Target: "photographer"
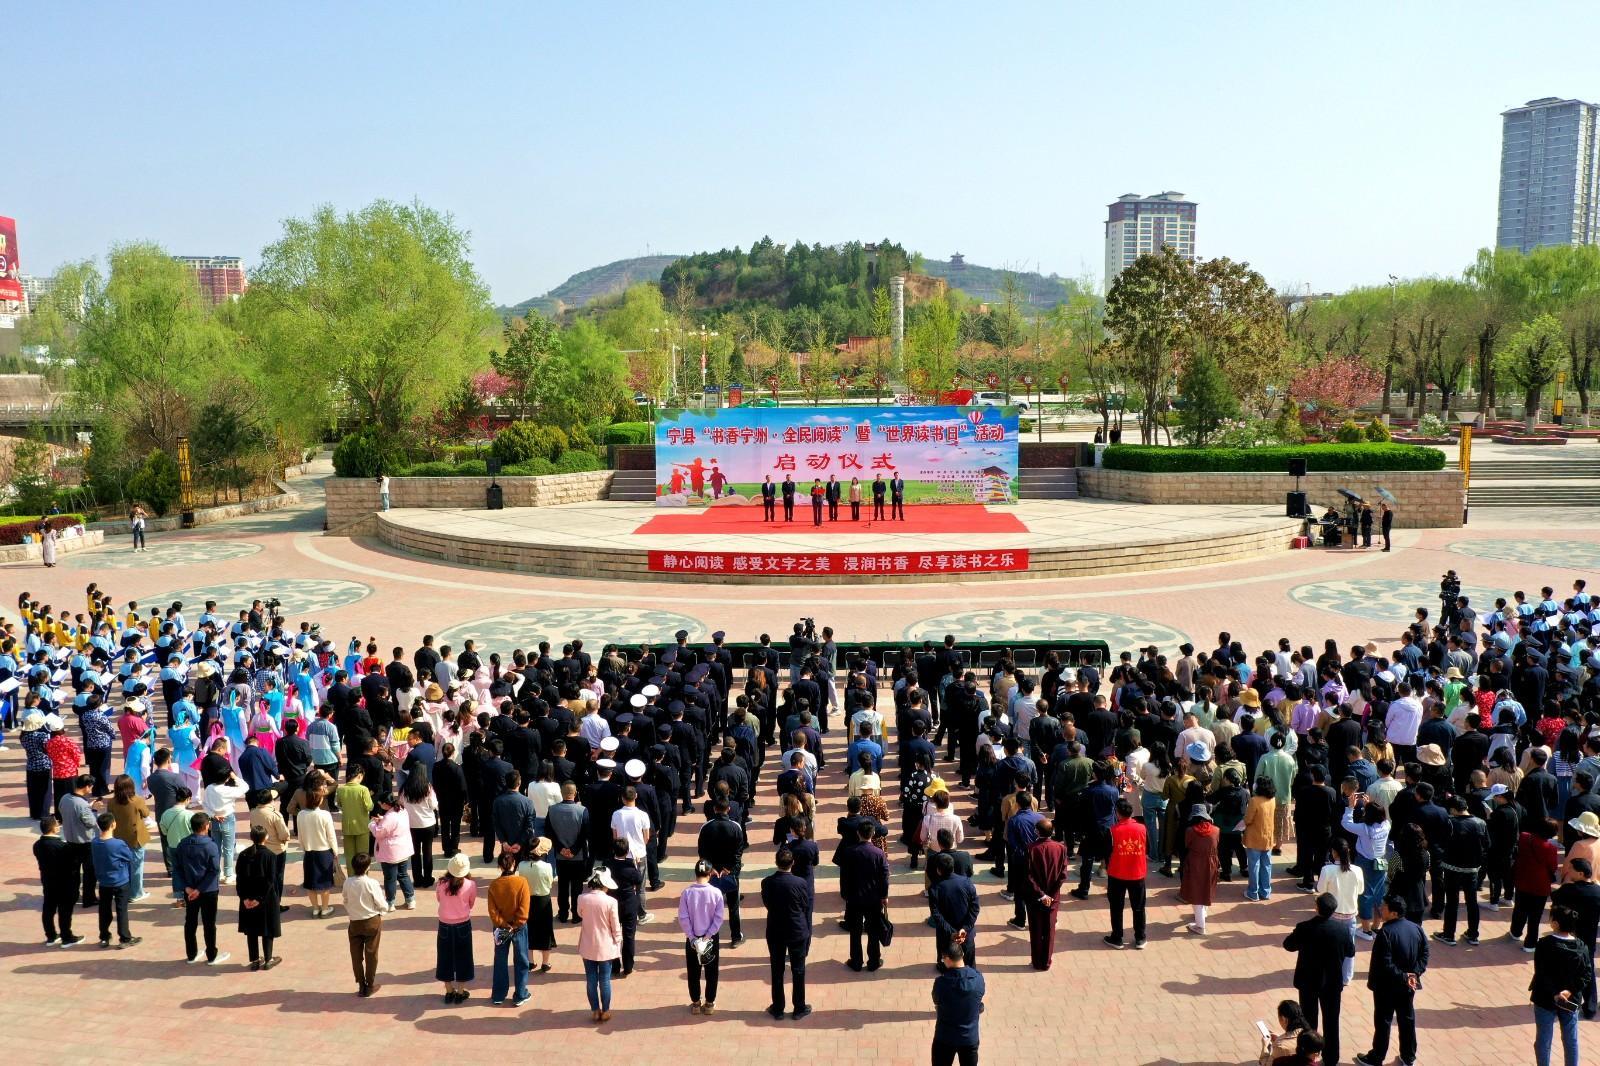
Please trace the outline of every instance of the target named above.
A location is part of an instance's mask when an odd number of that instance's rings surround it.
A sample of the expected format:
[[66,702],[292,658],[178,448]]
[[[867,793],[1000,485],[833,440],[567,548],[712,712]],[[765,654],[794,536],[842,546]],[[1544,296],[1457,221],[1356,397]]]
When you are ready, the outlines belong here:
[[790,657],[790,673],[791,685],[799,681],[802,669],[818,650],[814,618],[806,617],[794,624],[792,635],[789,639]]

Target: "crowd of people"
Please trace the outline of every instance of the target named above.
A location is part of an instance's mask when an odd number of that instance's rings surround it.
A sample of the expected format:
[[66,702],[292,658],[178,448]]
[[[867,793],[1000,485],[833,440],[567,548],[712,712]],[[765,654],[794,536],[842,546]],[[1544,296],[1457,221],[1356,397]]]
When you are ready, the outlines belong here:
[[[1278,644],[1253,655],[1223,632],[1213,650],[1143,648],[1105,664],[1002,656],[980,670],[953,637],[879,658],[802,623],[779,645],[765,637],[737,663],[720,632],[707,644],[588,648],[579,640],[485,655],[477,647],[336,645],[310,620],[291,622],[260,601],[229,619],[208,602],[190,624],[179,602],[145,610],[88,587],[84,614],[18,597],[22,628],[0,636],[0,687],[7,727],[20,731],[47,943],[75,946],[74,906],[96,907],[101,948],[136,946],[131,905],[150,900],[146,855],[154,836],[171,905],[184,911],[184,958],[219,967],[231,957],[218,947],[218,898],[231,889],[252,970],[280,965],[291,851],[309,918],[346,921],[356,993],[378,992],[383,918],[431,889],[438,918],[435,975],[450,1005],[473,995],[476,934],[490,931],[492,1004],[527,1004],[530,973],[549,971],[559,925],[575,925],[592,1021],[610,1019],[616,983],[634,973],[639,925],[674,920],[665,868],[682,819],[698,811],[691,879],[675,894],[690,1012],[715,1014],[721,952],[742,947],[747,849],[770,837],[775,871],[759,880],[774,1018],[804,1018],[822,836],[831,836],[852,970],[877,971],[896,932],[888,910],[893,864],[920,871],[935,970],[934,1062],[976,1062],[984,986],[977,950],[982,876],[1001,878],[1011,928],[1028,931],[1033,969],[1051,969],[1059,909],[1102,888],[1111,949],[1148,946],[1147,897],[1170,877],[1194,938],[1210,935],[1209,910],[1222,895],[1260,903],[1289,888],[1309,895],[1307,917],[1287,934],[1296,997],[1278,1005],[1279,1032],[1263,1028],[1262,1062],[1341,1062],[1340,1003],[1363,947],[1376,1025],[1356,1063],[1385,1063],[1396,1025],[1402,1063],[1417,1060],[1416,1011],[1431,952],[1478,946],[1484,910],[1511,909],[1508,934],[1533,956],[1530,996],[1538,1062],[1548,1063],[1557,1031],[1568,1063],[1578,1062],[1579,1018],[1594,1018],[1600,800],[1600,602],[1577,581],[1568,597],[1515,595],[1482,613],[1451,582],[1447,574],[1436,619],[1422,607],[1394,647]],[[847,810],[828,835],[819,823],[816,793],[831,781],[844,786]]]

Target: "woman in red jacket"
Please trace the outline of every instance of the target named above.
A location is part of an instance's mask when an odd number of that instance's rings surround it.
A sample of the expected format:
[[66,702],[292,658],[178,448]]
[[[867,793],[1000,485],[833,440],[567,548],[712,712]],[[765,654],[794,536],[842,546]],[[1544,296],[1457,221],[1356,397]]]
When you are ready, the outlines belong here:
[[1555,819],[1546,819],[1543,823],[1530,826],[1520,834],[1512,874],[1516,894],[1508,936],[1515,940],[1526,929],[1523,945],[1524,953],[1534,953],[1539,936],[1539,928],[1547,901],[1557,877],[1560,861],[1559,853],[1553,839],[1560,829]]

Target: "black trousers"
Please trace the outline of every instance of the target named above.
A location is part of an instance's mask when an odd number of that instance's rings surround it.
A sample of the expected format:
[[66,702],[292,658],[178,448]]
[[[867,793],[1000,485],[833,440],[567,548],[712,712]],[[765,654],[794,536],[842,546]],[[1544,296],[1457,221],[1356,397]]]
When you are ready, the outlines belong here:
[[557,859],[555,864],[556,868],[558,895],[557,908],[558,917],[564,921],[577,915],[577,900],[581,892],[584,881],[592,868],[591,864],[584,860]]
[[620,967],[620,972],[624,974],[631,973],[634,968],[636,937],[638,925],[638,913],[626,913],[619,916],[622,933],[622,941]]
[[785,498],[783,501],[783,508],[786,521],[792,522],[794,513],[794,500],[791,498]]
[[1417,1056],[1414,992],[1408,988],[1397,992],[1374,991],[1374,1037],[1371,1051],[1363,1056],[1368,1062],[1381,1063],[1387,1062],[1391,1025],[1398,1020],[1400,1057],[1405,1063],[1413,1062]]
[[859,966],[863,961],[862,936],[866,938],[866,961],[875,964],[882,963],[882,907],[878,904],[858,904],[847,902],[845,908],[845,919],[850,935],[849,960],[852,965]]
[[1327,859],[1328,840],[1308,834],[1297,825],[1295,830],[1298,843],[1297,850],[1297,865],[1303,885],[1313,885]]
[[905,519],[903,499],[893,499],[891,502],[891,517],[895,519],[901,520]]
[[1323,1061],[1330,1063],[1340,1062],[1339,1018],[1342,994],[1342,987],[1318,991],[1297,989],[1299,1003],[1310,1028],[1322,1034],[1325,1042]]
[[203,925],[207,962],[214,960],[217,955],[216,930],[216,919],[218,903],[218,892],[201,892],[193,899],[185,898],[185,919],[184,930],[186,957],[192,959],[198,954],[197,926]]
[[61,805],[64,798],[73,791],[75,777],[52,778],[52,789],[53,795],[52,804],[53,808],[52,812],[60,821],[61,817]]
[[272,959],[272,950],[275,938],[271,936],[264,936],[251,933],[246,935],[249,962]]
[[850,505],[852,521],[859,521],[861,504],[859,501],[851,501]]
[[1460,899],[1465,896],[1467,921],[1466,935],[1475,937],[1479,934],[1480,910],[1477,883],[1477,873],[1462,873],[1446,870],[1445,875],[1446,903],[1443,918],[1442,932],[1448,937],[1455,936]]
[[828,517],[830,521],[838,521],[840,501],[831,499],[828,502]]
[[448,807],[441,806],[439,817],[439,836],[441,851],[447,859],[454,856],[459,850],[462,810],[460,806]]
[[68,884],[81,884],[81,892],[79,898],[83,907],[95,906],[99,894],[97,882],[94,872],[90,845],[68,842],[66,846],[66,871]]
[[99,897],[99,934],[102,942],[108,942],[114,914],[119,939],[124,942],[131,938],[128,917],[129,887],[126,883],[119,886],[100,886]]
[[1524,946],[1534,947],[1539,939],[1539,931],[1548,896],[1537,896],[1524,892],[1519,892],[1514,899],[1509,931],[1514,935],[1522,934],[1525,926]]
[[731,874],[733,883],[732,888],[723,890],[728,929],[732,938],[736,941],[742,937],[741,926],[739,871],[735,870]]
[[1027,920],[1025,897],[1030,893],[1025,859],[1014,855],[1011,858],[1011,863],[1006,872],[1007,880],[1007,889],[1013,896],[1014,920],[1020,924],[1025,924]]
[[[687,969],[687,978],[691,1001],[697,1003],[702,1002],[715,1003],[718,987],[720,959],[720,937],[714,942],[708,959],[703,964],[698,953],[687,941],[685,949]],[[704,975],[705,995],[702,1001],[702,973]]]
[[977,1066],[979,1045],[957,1046],[943,1043],[936,1039],[932,1043],[932,1066],[950,1066],[959,1058],[960,1066]]
[[277,897],[280,902],[283,898],[287,856],[286,851],[275,854],[275,870],[274,877]]
[[880,498],[874,498],[872,506],[872,519],[883,519],[885,515],[884,501]]
[[814,525],[820,527],[823,522],[823,501],[819,498],[813,498],[812,505]]
[[410,828],[410,833],[414,849],[411,861],[414,885],[418,887],[428,887],[434,883],[433,868],[433,843],[436,827]]
[[768,498],[763,498],[763,507],[764,521],[770,522],[775,520],[776,504],[775,500]]
[[42,921],[46,939],[65,938],[73,936],[72,923],[73,912],[77,899],[78,886],[75,881],[63,879],[60,883],[47,883],[43,887]]
[[772,1005],[780,1011],[785,1008],[784,967],[787,960],[793,983],[793,1002],[796,1008],[806,1005],[805,992],[805,963],[809,948],[809,941],[796,945],[787,945],[769,940],[767,944],[771,974],[772,996]]
[[1146,940],[1146,911],[1145,907],[1146,885],[1143,880],[1126,880],[1108,877],[1107,892],[1110,906],[1111,932],[1113,939],[1120,941],[1123,936],[1124,899],[1131,903],[1134,936],[1136,943]]
[[52,784],[52,778],[49,770],[29,770],[25,772],[30,821],[38,822],[49,808],[48,800]]

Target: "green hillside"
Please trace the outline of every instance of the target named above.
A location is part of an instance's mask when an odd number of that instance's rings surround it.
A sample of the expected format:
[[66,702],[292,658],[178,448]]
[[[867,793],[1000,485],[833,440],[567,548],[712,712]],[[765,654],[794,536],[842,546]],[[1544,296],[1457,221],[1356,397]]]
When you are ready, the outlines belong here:
[[658,282],[664,269],[681,257],[674,255],[657,255],[620,260],[577,273],[542,296],[528,299],[511,307],[500,307],[501,314],[523,315],[531,309],[552,317],[563,310],[580,308],[596,299],[622,292],[632,285],[644,282]]
[[[943,279],[952,287],[960,290],[976,300],[987,303],[996,303],[1002,299],[1002,281],[1006,272],[1001,269],[983,266],[967,262],[957,265],[945,260],[923,259],[921,272]],[[1068,286],[1074,283],[1074,279],[1064,279],[1053,274],[1048,276],[1033,272],[1016,271],[1015,276],[1030,307],[1036,310],[1045,310],[1067,301],[1071,291]]]

